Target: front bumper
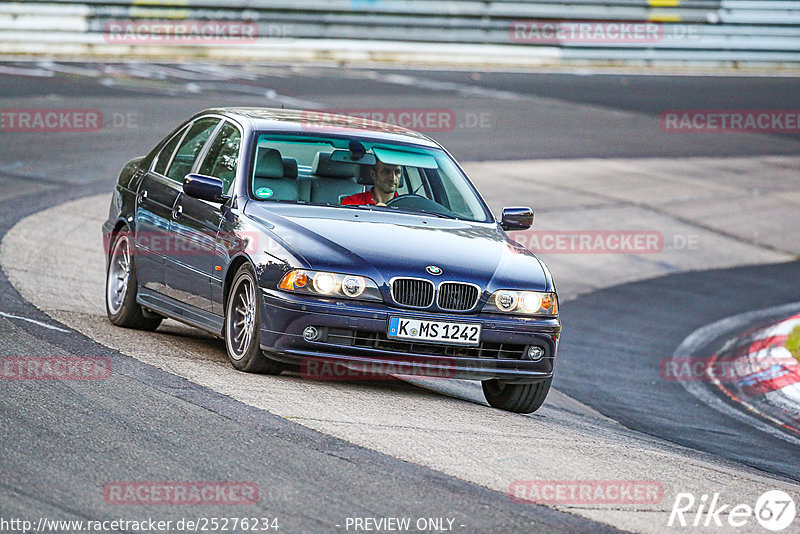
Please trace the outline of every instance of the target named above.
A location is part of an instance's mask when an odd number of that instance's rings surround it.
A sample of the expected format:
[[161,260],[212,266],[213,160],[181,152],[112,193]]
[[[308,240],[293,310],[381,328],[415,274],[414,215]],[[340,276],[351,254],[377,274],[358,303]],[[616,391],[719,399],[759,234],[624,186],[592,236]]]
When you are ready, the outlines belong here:
[[[263,307],[260,345],[272,358],[285,363],[300,365],[302,369],[319,369],[319,362],[334,363],[352,370],[369,376],[371,370],[382,369],[398,374],[478,380],[497,378],[507,382],[524,383],[551,377],[561,326],[559,319],[533,319],[491,314],[443,314],[389,307],[381,303],[321,299],[271,290],[263,290]],[[440,321],[481,324],[481,346],[471,348],[427,342],[421,343],[387,339],[389,316]],[[537,362],[527,359],[525,354],[529,345],[540,345],[545,351],[545,356]],[[315,326],[322,336],[313,341],[303,338],[303,330],[309,326]]]

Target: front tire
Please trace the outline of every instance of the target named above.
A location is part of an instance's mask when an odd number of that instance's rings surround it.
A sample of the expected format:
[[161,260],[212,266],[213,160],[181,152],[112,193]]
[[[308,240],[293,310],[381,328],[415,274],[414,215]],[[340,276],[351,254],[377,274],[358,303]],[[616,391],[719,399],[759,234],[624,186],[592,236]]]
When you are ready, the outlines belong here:
[[136,301],[137,290],[138,286],[134,261],[132,238],[130,231],[126,228],[117,233],[114,238],[108,265],[106,280],[106,307],[109,320],[114,324],[121,327],[150,331],[155,330],[160,324],[163,318],[146,316],[142,308]]
[[226,304],[225,325],[224,339],[229,360],[236,370],[248,372],[258,372],[276,375],[281,373],[285,368],[281,363],[271,360],[264,355],[260,348],[259,335],[262,318],[261,309],[262,304],[260,292],[252,266],[248,263],[244,263],[236,273]]
[[482,381],[482,386],[485,397],[491,407],[512,412],[525,414],[534,412],[542,406],[549,392],[552,381],[552,377],[535,382],[523,384],[508,384],[496,379]]

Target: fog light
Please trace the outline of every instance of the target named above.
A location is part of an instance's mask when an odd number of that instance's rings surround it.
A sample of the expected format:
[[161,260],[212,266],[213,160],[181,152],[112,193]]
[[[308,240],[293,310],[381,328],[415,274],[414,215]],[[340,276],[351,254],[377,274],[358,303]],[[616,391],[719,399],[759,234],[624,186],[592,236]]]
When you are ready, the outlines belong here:
[[527,351],[527,355],[528,359],[535,361],[541,360],[545,356],[545,351],[543,347],[534,345],[529,347]]
[[304,329],[303,334],[304,339],[308,341],[315,341],[319,336],[319,330],[313,326],[309,326]]

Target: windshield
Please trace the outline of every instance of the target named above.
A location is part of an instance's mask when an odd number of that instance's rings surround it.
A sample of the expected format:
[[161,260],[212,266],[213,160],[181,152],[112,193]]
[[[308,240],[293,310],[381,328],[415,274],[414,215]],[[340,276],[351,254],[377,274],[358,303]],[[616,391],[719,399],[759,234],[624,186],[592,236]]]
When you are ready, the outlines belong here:
[[263,134],[258,136],[250,191],[255,199],[267,202],[291,202],[345,207],[355,209],[373,209],[417,213],[440,217],[482,222],[492,222],[491,215],[466,178],[453,161],[444,151],[437,149],[340,138]]

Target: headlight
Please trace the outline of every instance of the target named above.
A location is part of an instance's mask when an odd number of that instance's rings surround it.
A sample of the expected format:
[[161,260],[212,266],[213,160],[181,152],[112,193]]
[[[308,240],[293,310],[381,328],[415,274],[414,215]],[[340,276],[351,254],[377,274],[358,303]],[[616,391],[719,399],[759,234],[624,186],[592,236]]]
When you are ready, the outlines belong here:
[[489,300],[483,309],[484,312],[493,313],[506,313],[528,315],[535,315],[558,316],[558,302],[556,293],[550,292],[519,291],[511,290],[500,290],[493,293]]
[[533,292],[526,292],[521,295],[519,308],[523,311],[529,313],[537,313],[540,309],[543,302],[543,298],[541,294]]
[[363,300],[384,301],[376,283],[371,279],[356,275],[332,273],[328,272],[305,270],[292,270],[285,274],[278,285],[279,289],[291,292],[336,298],[346,298]]
[[352,298],[357,298],[366,290],[366,280],[360,276],[355,276],[347,275],[342,282],[342,290],[345,295]]
[[511,312],[515,310],[519,301],[517,293],[513,291],[497,291],[494,296],[494,301],[496,306],[500,311],[507,312]]
[[318,293],[325,295],[331,294],[336,288],[337,283],[336,278],[333,274],[325,272],[315,273],[312,279],[313,280],[312,285],[314,290]]

